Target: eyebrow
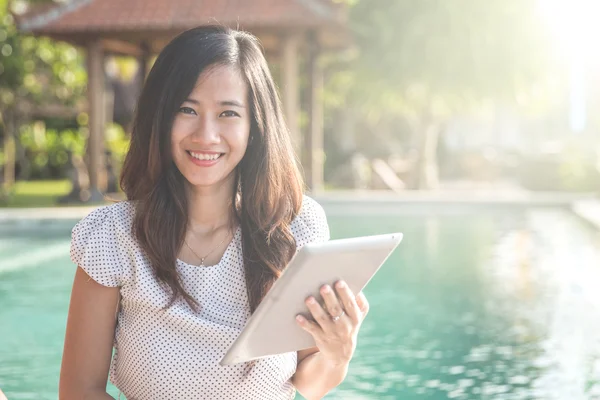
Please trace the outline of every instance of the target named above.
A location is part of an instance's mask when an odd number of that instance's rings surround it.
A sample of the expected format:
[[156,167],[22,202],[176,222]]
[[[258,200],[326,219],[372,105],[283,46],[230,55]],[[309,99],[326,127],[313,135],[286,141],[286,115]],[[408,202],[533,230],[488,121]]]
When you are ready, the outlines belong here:
[[[237,101],[233,100],[226,100],[218,102],[219,105],[224,106],[231,106],[243,109],[246,107],[241,103]],[[184,101],[187,102],[198,105],[201,103],[195,99],[189,98]]]

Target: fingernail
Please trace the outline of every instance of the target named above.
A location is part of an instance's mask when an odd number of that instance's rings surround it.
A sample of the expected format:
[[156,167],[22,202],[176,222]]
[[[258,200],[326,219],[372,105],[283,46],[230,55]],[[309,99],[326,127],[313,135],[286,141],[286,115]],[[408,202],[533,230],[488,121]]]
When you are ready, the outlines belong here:
[[314,297],[309,297],[307,300],[308,303],[310,304],[314,304],[316,301]]
[[331,287],[329,285],[325,285],[322,287],[322,291],[325,293],[330,293],[331,291]]
[[340,281],[337,283],[337,287],[341,289],[345,287],[346,285],[344,281]]
[[303,323],[305,320],[305,318],[303,317],[304,316],[298,315],[297,314],[296,319],[299,323]]

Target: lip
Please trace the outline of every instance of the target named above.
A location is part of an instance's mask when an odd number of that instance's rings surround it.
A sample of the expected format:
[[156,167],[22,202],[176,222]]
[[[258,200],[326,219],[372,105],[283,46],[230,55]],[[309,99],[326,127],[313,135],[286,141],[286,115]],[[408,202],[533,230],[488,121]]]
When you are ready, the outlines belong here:
[[187,150],[186,152],[191,162],[198,166],[205,167],[209,167],[214,165],[218,163],[221,159],[224,154],[224,153],[217,152],[213,151],[193,151],[196,153],[213,154],[217,154],[221,155],[216,159],[212,160],[200,160],[192,156],[190,150]]

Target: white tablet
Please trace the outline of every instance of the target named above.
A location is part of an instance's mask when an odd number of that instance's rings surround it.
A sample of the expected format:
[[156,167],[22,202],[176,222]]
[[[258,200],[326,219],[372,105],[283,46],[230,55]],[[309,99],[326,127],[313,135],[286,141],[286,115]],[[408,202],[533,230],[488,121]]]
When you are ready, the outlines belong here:
[[333,285],[337,280],[344,280],[355,295],[361,291],[402,240],[402,233],[382,235],[333,240],[327,242],[307,244],[299,251],[262,301],[248,321],[242,332],[229,349],[221,361],[221,365],[231,365],[277,354],[301,350],[315,346],[312,336],[297,325],[295,318],[299,314],[311,316],[304,300],[312,294],[322,305],[322,298],[318,290],[325,284]]

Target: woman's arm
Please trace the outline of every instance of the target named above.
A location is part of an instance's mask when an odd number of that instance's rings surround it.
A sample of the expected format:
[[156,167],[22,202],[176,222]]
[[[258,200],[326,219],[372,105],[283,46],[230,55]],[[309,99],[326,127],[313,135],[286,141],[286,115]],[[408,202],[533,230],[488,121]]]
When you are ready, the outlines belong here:
[[108,287],[100,285],[89,277],[84,270],[78,267],[76,272],[71,296],[60,376],[59,395],[59,400],[79,400],[83,399],[98,400],[113,399],[106,391],[107,380],[112,352],[116,320],[115,316],[120,296],[118,287]]
[[348,362],[341,365],[336,365],[330,364],[322,355],[316,346],[315,348],[304,350],[298,352],[298,365],[297,370],[292,380],[292,382],[302,396],[309,400],[320,399],[330,391],[339,385],[344,379],[346,375],[348,367]]
[[327,311],[311,296],[305,301],[315,321],[311,321],[301,316],[297,318],[299,325],[313,336],[317,347],[298,352],[298,366],[292,382],[303,396],[309,400],[320,399],[342,382],[347,374],[348,366],[356,347],[356,341],[359,329],[369,309],[368,302],[361,292],[356,298],[344,282],[337,282],[335,290],[328,285],[321,288],[321,292]]

